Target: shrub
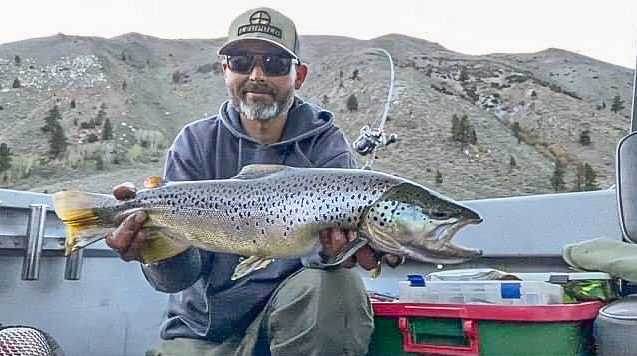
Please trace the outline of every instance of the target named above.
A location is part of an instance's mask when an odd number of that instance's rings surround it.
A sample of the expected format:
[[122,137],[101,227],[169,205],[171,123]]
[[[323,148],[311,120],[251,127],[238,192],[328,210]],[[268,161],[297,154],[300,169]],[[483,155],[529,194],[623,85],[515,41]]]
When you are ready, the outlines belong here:
[[624,102],[620,97],[619,95],[616,95],[613,100],[613,102],[611,106],[611,112],[612,110],[615,114],[616,113],[624,108],[623,104]]
[[435,182],[436,185],[440,186],[443,182],[443,177],[440,171],[438,169],[434,178]]
[[550,182],[555,192],[559,192],[564,190],[565,184],[564,177],[565,173],[563,165],[559,160],[556,160],[555,163],[554,169]]
[[8,169],[12,167],[11,162],[13,158],[13,154],[10,149],[6,143],[2,143],[1,145],[0,143],[0,173],[3,172],[7,171]]
[[128,150],[127,155],[128,159],[133,162],[137,161],[141,161],[144,156],[144,150],[142,146],[138,144],[135,144]]
[[175,84],[179,84],[183,82],[183,73],[177,70],[172,75],[172,82]]
[[[213,71],[214,69],[214,65],[211,63],[206,63],[208,64],[200,65],[198,68],[196,72],[199,73],[208,73]],[[216,64],[218,64],[217,62]]]
[[585,130],[580,133],[579,140],[580,144],[584,146],[589,146],[591,143],[590,131],[589,130]]
[[95,158],[96,164],[96,170],[101,171],[105,170],[104,169],[104,161],[102,157],[100,156],[99,156]]
[[348,98],[346,104],[347,108],[350,112],[357,111],[358,111],[358,104],[357,99],[354,94],[351,94]]

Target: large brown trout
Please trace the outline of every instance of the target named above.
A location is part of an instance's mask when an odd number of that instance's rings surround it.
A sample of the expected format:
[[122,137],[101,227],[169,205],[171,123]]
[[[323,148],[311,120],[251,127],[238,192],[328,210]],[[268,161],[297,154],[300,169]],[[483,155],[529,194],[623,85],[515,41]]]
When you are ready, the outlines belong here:
[[109,235],[128,216],[137,211],[144,211],[147,217],[143,227],[154,237],[145,242],[143,254],[145,262],[150,263],[179,254],[191,246],[211,251],[250,256],[237,267],[233,279],[239,278],[256,269],[263,268],[274,258],[317,256],[320,248],[318,231],[326,228],[335,227],[358,230],[358,237],[344,253],[322,264],[336,265],[342,262],[367,242],[376,251],[396,254],[420,261],[434,263],[459,263],[481,255],[481,250],[464,248],[450,243],[453,236],[462,226],[483,222],[478,213],[418,184],[402,178],[375,171],[351,169],[297,168],[275,165],[253,165],[245,167],[235,178],[219,180],[170,182],[153,188],[140,190],[131,200],[117,201],[113,196],[81,192],[64,191],[53,194],[56,214],[67,226],[66,249],[69,254]]

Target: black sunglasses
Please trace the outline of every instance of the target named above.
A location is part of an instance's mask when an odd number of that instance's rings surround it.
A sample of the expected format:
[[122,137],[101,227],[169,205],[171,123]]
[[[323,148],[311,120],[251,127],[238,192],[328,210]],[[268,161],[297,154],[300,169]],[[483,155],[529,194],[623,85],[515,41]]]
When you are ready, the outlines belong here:
[[253,69],[258,57],[259,59],[265,75],[278,76],[289,74],[292,63],[298,63],[297,59],[288,56],[274,55],[228,55],[226,58],[229,69],[233,72],[240,74],[249,74]]

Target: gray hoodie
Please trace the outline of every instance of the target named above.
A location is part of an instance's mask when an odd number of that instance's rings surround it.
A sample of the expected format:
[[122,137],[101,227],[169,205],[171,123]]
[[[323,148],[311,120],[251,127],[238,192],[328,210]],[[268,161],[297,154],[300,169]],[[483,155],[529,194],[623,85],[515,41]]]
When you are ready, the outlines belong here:
[[[249,137],[240,125],[239,114],[229,101],[223,102],[217,115],[191,123],[183,128],[176,138],[167,155],[164,175],[167,181],[219,179],[229,178],[235,175],[246,165],[257,163],[281,164],[298,167],[323,167],[352,168],[356,166],[349,144],[342,130],[334,126],[332,114],[296,97],[289,111],[281,142],[274,144],[259,144]],[[179,255],[142,270],[151,285],[159,291],[170,293],[167,319],[161,326],[161,337],[165,339],[180,337],[203,339],[220,342],[235,333],[242,333],[263,308],[277,285],[302,266],[300,259],[278,259],[266,268],[235,281],[229,279],[242,256],[210,252],[192,248]]]

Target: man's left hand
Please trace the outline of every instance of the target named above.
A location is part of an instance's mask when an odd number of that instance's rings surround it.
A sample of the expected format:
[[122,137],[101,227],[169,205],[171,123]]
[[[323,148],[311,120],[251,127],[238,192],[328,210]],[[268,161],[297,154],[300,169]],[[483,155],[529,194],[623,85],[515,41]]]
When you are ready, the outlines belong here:
[[[368,245],[364,245],[350,258],[340,265],[347,268],[353,267],[357,264],[366,270],[372,270],[377,267],[380,262],[385,263],[391,267],[395,267],[399,265],[403,262],[403,258],[397,255],[385,253],[386,254],[379,254]],[[352,241],[356,239],[357,235],[356,230],[346,230],[338,228],[329,228],[319,231],[319,237],[322,247],[322,253],[332,257],[338,255]]]

